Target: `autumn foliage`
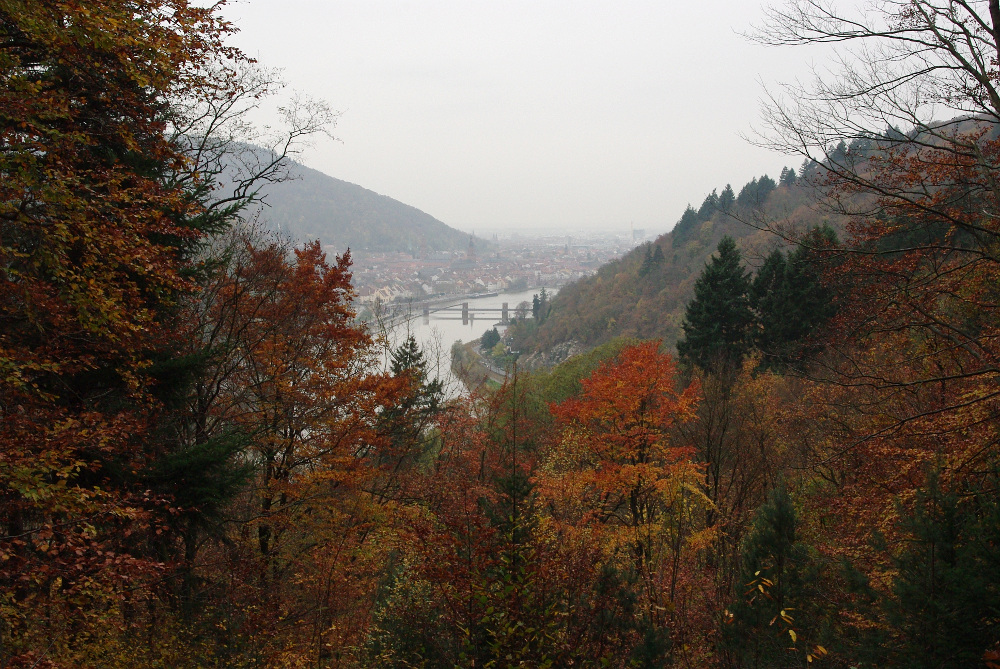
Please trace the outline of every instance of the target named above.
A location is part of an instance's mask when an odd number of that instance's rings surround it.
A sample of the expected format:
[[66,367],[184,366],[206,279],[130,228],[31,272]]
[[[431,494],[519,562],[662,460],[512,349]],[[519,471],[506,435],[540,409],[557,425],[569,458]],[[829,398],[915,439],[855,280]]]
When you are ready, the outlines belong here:
[[[394,345],[356,318],[349,251],[329,258],[317,241],[296,246],[256,229],[247,221],[256,175],[226,195],[195,146],[227,150],[226,141],[181,130],[229,118],[232,102],[260,91],[236,73],[250,61],[223,43],[231,29],[214,6],[196,8],[181,0],[11,1],[0,1],[0,440],[0,665],[7,667],[793,667],[993,667],[1000,659],[1000,403],[999,139],[988,117],[865,138],[802,170],[832,202],[854,206],[840,239],[828,227],[785,239],[752,278],[736,241],[724,239],[689,308],[680,363],[656,341],[614,340],[547,373],[511,374],[502,388],[449,399],[415,338]],[[727,189],[692,225],[750,204]],[[639,276],[666,280],[660,247],[648,249]],[[952,90],[957,99],[988,101],[993,69],[973,90]],[[916,1],[897,17],[899,32],[921,25]],[[775,183],[763,179],[753,187],[765,197]]]

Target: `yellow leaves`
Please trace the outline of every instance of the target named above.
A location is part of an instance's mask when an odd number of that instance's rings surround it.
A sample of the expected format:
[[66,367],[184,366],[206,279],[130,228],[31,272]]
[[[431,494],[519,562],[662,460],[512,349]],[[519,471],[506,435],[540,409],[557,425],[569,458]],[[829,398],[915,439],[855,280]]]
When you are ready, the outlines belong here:
[[814,645],[812,649],[806,656],[807,663],[812,663],[816,660],[820,659],[828,655],[828,651],[823,646],[819,645]]

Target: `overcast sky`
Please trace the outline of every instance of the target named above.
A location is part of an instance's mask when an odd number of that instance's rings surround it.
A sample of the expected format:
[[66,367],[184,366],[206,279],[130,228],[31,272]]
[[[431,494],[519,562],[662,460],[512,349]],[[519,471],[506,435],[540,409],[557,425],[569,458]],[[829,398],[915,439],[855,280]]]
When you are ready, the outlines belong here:
[[225,13],[242,30],[233,43],[268,66],[282,68],[289,87],[326,101],[343,112],[335,132],[340,142],[322,140],[302,156],[306,165],[415,206],[456,228],[484,235],[505,229],[622,230],[632,225],[661,233],[673,226],[689,201],[697,206],[710,189],[732,183],[735,188],[765,172],[776,178],[782,166],[801,161],[752,146],[740,136],[750,134],[758,118],[762,86],[807,74],[807,52],[758,46],[740,35],[762,17],[761,4],[753,0],[568,2],[528,1],[238,0]]

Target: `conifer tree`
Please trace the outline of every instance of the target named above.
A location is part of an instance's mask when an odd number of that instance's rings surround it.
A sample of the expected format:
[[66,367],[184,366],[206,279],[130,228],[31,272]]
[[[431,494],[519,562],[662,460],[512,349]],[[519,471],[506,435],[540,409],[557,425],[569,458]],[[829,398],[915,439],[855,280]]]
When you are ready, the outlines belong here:
[[657,244],[654,252],[652,258],[652,263],[654,266],[662,263],[665,259],[662,247]]
[[684,337],[677,345],[680,356],[687,362],[712,371],[718,371],[739,365],[750,347],[753,318],[749,300],[750,276],[742,266],[740,253],[731,237],[726,236],[720,241],[717,254],[707,264],[696,282],[694,299],[688,304],[683,325]]
[[832,291],[823,283],[820,275],[821,251],[837,244],[836,234],[830,227],[825,226],[813,230],[804,238],[797,248],[786,256],[777,249],[770,254],[754,279],[751,291],[751,300],[757,323],[754,333],[754,343],[765,356],[767,366],[782,368],[817,350],[809,341],[815,330],[835,314]]
[[790,167],[783,168],[779,178],[779,184],[787,187],[795,184],[797,177],[795,169]]
[[754,331],[754,343],[759,350],[766,353],[773,351],[781,339],[785,305],[784,294],[787,265],[785,254],[780,249],[775,249],[769,255],[753,280],[750,295],[752,307],[756,315],[757,325]]
[[908,539],[893,560],[896,570],[891,595],[884,600],[882,607],[892,640],[872,634],[864,654],[879,666],[936,667],[954,668],[976,666],[988,649],[1000,639],[1000,625],[997,614],[1000,609],[1000,507],[995,472],[982,489],[971,488],[960,496],[943,488],[937,473],[931,473],[924,489],[917,492],[912,510],[904,513],[900,525]]
[[720,199],[715,189],[714,189],[704,200],[698,211],[698,218],[703,221],[710,220],[718,208]]
[[638,273],[640,277],[645,276],[652,269],[653,263],[652,244],[648,242],[645,246],[644,258]]
[[697,227],[699,222],[698,212],[689,204],[672,231],[675,240],[688,239]]
[[407,460],[420,455],[429,426],[441,410],[444,394],[443,382],[437,378],[430,379],[428,363],[412,332],[391,354],[390,369],[392,376],[402,380],[405,386],[394,406],[387,408],[380,417],[380,432],[389,439],[386,446],[379,454],[377,459],[381,465],[391,464],[397,466]]
[[[501,340],[501,336],[495,326],[494,327],[484,332],[480,341],[480,346],[481,350],[488,352],[494,348]],[[536,313],[535,317],[537,318],[537,306],[533,309]]]
[[768,500],[757,512],[751,531],[742,547],[742,567],[736,587],[736,600],[727,612],[727,624],[723,630],[723,644],[732,655],[737,666],[751,668],[803,666],[802,658],[815,644],[807,644],[805,637],[814,637],[814,585],[818,581],[813,560],[807,547],[796,539],[796,513],[787,489],[782,486],[773,491]]
[[736,200],[734,192],[730,184],[728,183],[719,197],[719,208],[724,212],[728,213],[732,208]]

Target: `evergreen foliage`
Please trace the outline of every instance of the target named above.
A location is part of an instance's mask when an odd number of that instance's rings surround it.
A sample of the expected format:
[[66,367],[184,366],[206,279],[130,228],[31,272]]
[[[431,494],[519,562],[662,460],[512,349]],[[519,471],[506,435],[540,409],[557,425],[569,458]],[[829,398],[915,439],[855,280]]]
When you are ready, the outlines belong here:
[[779,249],[775,249],[767,257],[754,278],[750,291],[751,304],[757,318],[758,325],[754,333],[754,343],[761,351],[769,351],[775,348],[780,338],[783,324],[783,310],[785,306],[787,263],[785,254]]
[[737,204],[743,207],[757,208],[762,207],[770,194],[777,186],[773,179],[765,175],[758,179],[754,178],[743,187],[736,199]]
[[742,565],[737,585],[736,600],[728,611],[727,623],[722,631],[723,646],[733,657],[737,666],[752,669],[802,666],[804,653],[800,651],[807,639],[815,639],[816,588],[818,577],[815,561],[806,545],[797,540],[797,516],[787,489],[782,485],[774,490],[765,504],[758,509],[751,530],[742,547]]
[[[645,245],[645,252],[643,262],[639,270],[639,276],[644,277],[664,262],[664,256],[662,248],[657,244],[649,243]],[[655,252],[653,249],[655,246]]]
[[392,407],[387,407],[380,416],[379,431],[388,439],[388,446],[377,453],[376,460],[382,465],[393,462],[400,463],[420,456],[425,448],[430,425],[441,410],[444,399],[443,382],[438,378],[431,378],[428,368],[428,362],[411,332],[406,339],[392,352],[390,360],[390,372],[393,377],[404,381],[405,387]]
[[501,340],[501,336],[495,327],[484,332],[480,340],[480,349],[484,351],[491,351]]
[[788,187],[793,185],[796,183],[797,177],[795,169],[790,167],[783,168],[779,178],[779,185]]
[[815,229],[803,238],[794,250],[787,255],[776,249],[767,258],[754,279],[751,289],[751,300],[757,321],[754,337],[756,347],[765,355],[765,364],[778,369],[794,363],[818,349],[808,342],[819,326],[828,321],[836,312],[832,291],[823,284],[820,275],[820,264],[826,261],[822,254],[837,245],[837,235],[828,226]]
[[720,195],[719,200],[719,206],[720,210],[727,213],[730,212],[735,204],[736,198],[733,190],[730,184],[727,184]]
[[673,232],[675,238],[686,238],[697,226],[700,221],[698,212],[692,207],[688,205],[681,217],[675,226]]
[[[895,553],[892,558],[896,573],[889,595],[878,599],[888,632],[869,633],[858,654],[878,666],[903,666],[921,669],[939,668],[956,669],[978,665],[984,655],[1000,638],[1000,501],[996,471],[986,479],[984,486],[961,496],[944,488],[937,472],[931,472],[923,488],[917,491],[912,510],[901,510],[899,528],[907,539],[897,553],[883,543],[882,549]],[[871,593],[866,583],[859,591]]]
[[698,211],[698,218],[703,221],[711,219],[715,212],[719,209],[720,199],[715,188],[711,193],[706,197]]
[[684,337],[677,346],[681,359],[705,369],[727,369],[739,364],[750,348],[753,317],[749,301],[750,277],[741,262],[741,256],[734,240],[727,236],[720,241],[717,254],[707,264],[695,284],[694,299],[688,304],[683,325]]

